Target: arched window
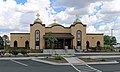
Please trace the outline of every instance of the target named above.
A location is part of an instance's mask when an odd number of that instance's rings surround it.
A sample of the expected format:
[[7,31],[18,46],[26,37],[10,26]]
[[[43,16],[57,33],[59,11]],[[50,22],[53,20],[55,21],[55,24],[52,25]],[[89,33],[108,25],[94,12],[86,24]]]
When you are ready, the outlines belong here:
[[35,49],[39,49],[40,47],[40,32],[41,31],[37,30],[35,32]]
[[97,41],[97,47],[100,47],[100,41]]
[[29,48],[29,41],[25,41],[25,48]]
[[77,32],[77,48],[80,49],[81,49],[81,45],[82,37],[82,33],[79,29]]
[[86,48],[89,48],[89,41],[87,41],[86,44]]
[[17,47],[17,41],[14,41],[14,47]]

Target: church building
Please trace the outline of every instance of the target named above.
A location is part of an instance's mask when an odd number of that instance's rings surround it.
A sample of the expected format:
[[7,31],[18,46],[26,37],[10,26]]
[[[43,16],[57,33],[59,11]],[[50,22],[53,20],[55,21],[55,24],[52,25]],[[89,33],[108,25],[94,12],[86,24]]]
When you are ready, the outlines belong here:
[[41,19],[38,17],[41,15],[37,14],[37,18],[35,20],[33,24],[30,24],[30,32],[28,33],[10,33],[10,39],[11,39],[10,43],[10,47],[13,48],[21,48],[38,49],[50,49],[51,47],[47,44],[46,39],[48,38],[48,34],[51,33],[51,35],[55,37],[57,39],[57,43],[56,41],[53,48],[56,49],[65,49],[66,46],[69,49],[78,48],[76,49],[85,50],[88,48],[93,47],[91,48],[99,47],[103,47],[104,45],[103,34],[99,33],[86,33],[86,25],[81,22],[79,18],[76,18],[73,22],[69,27],[66,27],[61,24],[59,24],[55,22],[49,25],[50,26],[45,26],[45,24],[43,24]]

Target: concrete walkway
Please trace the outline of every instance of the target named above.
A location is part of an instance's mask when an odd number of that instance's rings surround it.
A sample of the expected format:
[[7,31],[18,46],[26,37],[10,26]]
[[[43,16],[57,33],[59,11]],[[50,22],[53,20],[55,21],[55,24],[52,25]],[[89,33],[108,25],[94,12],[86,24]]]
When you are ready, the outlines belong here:
[[65,58],[68,62],[73,64],[74,65],[85,65],[85,62],[81,60],[76,57],[65,57]]
[[101,71],[96,69],[88,65],[83,61],[76,57],[64,57],[70,64],[71,66],[79,72],[103,72]]
[[43,53],[52,54],[58,54],[62,55],[67,54],[74,54],[76,52],[72,49],[65,50],[63,49],[45,49],[44,48]]

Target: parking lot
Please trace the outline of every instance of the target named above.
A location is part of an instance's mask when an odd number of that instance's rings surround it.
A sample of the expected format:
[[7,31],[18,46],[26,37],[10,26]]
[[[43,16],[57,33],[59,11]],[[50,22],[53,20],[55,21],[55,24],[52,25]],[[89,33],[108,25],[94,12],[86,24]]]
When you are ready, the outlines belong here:
[[36,62],[31,60],[0,60],[0,72],[77,72],[75,69],[70,66],[60,66],[62,65],[59,66],[51,65],[43,63]]
[[101,64],[93,65],[89,65],[91,66],[102,71],[103,72],[120,72],[120,62],[120,58],[111,58],[113,59],[108,58],[111,60],[117,60],[119,63],[117,64]]
[[[52,65],[39,62],[34,61],[30,59],[15,60],[9,59],[11,60],[0,60],[0,72],[10,72],[8,71],[13,72],[77,72],[72,66],[68,65],[64,66],[65,65]],[[102,64],[98,65],[100,64],[94,65],[89,65],[92,67],[102,71],[103,72],[120,72],[120,63],[116,64]],[[119,59],[116,59],[119,63],[120,61]]]

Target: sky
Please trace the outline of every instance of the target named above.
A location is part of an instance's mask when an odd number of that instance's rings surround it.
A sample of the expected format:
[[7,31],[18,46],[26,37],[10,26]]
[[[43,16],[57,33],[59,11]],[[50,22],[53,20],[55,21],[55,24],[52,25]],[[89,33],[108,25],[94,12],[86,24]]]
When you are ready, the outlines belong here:
[[120,42],[120,21],[120,9],[119,4],[120,6],[120,0],[0,0],[0,36],[2,36],[5,34],[9,36],[10,36],[10,33],[14,33],[18,32],[29,33],[30,31],[30,24],[32,24],[36,18],[36,14],[38,13],[40,14],[40,18],[45,25],[47,26],[55,21],[52,20],[56,19],[57,23],[58,23],[66,27],[70,26],[76,18],[76,15],[79,15],[79,18],[83,24],[87,25],[87,29],[86,32],[89,33],[104,33],[104,35],[111,35],[111,31],[111,29],[113,34],[112,35],[116,37],[117,38],[117,42]]

